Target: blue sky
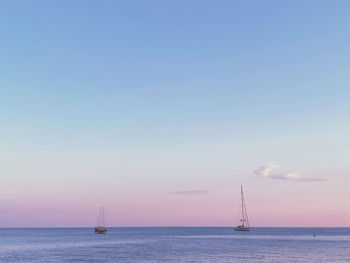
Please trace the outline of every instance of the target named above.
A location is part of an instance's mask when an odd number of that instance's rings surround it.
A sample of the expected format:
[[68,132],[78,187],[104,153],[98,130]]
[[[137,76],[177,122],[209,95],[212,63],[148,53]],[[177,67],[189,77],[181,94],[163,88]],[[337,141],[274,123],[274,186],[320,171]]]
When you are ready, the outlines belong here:
[[[350,22],[348,1],[2,1],[0,15],[0,88],[1,92],[0,113],[0,143],[4,177],[21,195],[9,192],[0,207],[6,207],[10,201],[18,205],[32,193],[18,182],[36,182],[36,195],[31,204],[36,204],[45,197],[56,199],[62,192],[52,193],[46,189],[66,189],[62,181],[71,182],[72,188],[68,195],[90,189],[99,180],[125,183],[123,197],[131,195],[138,181],[137,193],[147,192],[141,184],[152,184],[152,192],[166,193],[187,190],[217,191],[210,188],[217,175],[244,174],[247,178],[233,177],[231,184],[257,180],[252,171],[263,164],[277,163],[286,169],[294,169],[305,175],[337,176],[345,181],[349,172],[350,92],[350,51]],[[100,198],[98,202],[112,202],[114,189],[110,188],[111,194],[92,193]],[[166,218],[158,219],[159,224],[175,224]],[[207,185],[197,184],[202,177],[208,179]],[[73,220],[66,224],[87,224]],[[212,224],[227,224],[213,219]],[[79,185],[83,177],[86,182],[86,186]],[[277,185],[267,186],[273,192]]]

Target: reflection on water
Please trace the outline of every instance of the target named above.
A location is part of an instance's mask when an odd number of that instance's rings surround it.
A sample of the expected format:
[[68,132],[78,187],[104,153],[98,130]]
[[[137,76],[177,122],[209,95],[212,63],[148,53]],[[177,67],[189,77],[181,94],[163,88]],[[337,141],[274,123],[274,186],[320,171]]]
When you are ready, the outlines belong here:
[[54,263],[63,262],[85,262],[89,263],[104,262],[174,262],[201,262],[244,263],[249,262],[268,263],[287,262],[285,263],[318,262],[350,262],[350,228],[254,228],[248,233],[239,233],[230,228],[110,228],[107,235],[95,235],[92,229],[84,228],[70,229],[0,229],[0,262],[50,262]]
[[226,235],[195,235],[189,236],[191,235],[183,236],[176,236],[176,238],[189,238],[194,239],[198,238],[203,239],[223,239],[221,238],[228,239],[238,239],[242,240],[247,239],[266,240],[264,239],[271,240],[310,240],[317,241],[315,240],[322,241],[346,241],[350,242],[350,235],[348,236],[337,236],[323,235],[325,236],[317,235],[311,235],[285,236],[263,235],[246,235],[242,234],[244,235],[230,235],[232,236]]

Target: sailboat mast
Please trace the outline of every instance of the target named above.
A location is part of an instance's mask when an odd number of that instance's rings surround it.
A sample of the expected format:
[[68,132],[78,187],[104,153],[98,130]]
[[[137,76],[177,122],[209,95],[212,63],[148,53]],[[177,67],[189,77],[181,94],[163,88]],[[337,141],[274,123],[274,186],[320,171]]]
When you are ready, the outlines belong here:
[[103,206],[101,207],[99,207],[99,215],[97,225],[95,228],[95,233],[98,234],[105,234],[107,233],[107,229],[105,227],[104,209],[104,207]]
[[104,207],[102,207],[102,222],[101,223],[103,227],[105,224],[104,220],[105,222],[104,215]]
[[245,202],[243,191],[243,188],[241,184],[241,219],[241,224],[236,227],[235,228],[236,231],[250,231],[249,221],[248,218]]
[[242,217],[241,216],[242,226],[245,226],[244,209],[244,204],[243,193],[243,189],[241,185],[241,209],[242,209],[241,213]]
[[246,223],[245,225],[248,227],[249,227],[249,221],[247,212],[246,207],[245,200],[243,194],[243,190],[242,192],[243,205],[244,209],[244,219]]

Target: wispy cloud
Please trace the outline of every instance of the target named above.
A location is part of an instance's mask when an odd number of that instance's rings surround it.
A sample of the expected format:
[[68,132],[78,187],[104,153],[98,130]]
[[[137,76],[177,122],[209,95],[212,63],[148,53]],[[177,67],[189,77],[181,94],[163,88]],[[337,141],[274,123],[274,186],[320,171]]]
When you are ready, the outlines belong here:
[[308,177],[300,176],[299,172],[294,170],[283,171],[278,165],[274,164],[270,164],[266,165],[260,166],[254,170],[254,174],[256,174],[259,178],[263,178],[279,180],[284,180],[300,182],[313,182],[326,181],[327,179],[328,178],[320,177]]
[[190,190],[186,191],[178,191],[170,192],[171,194],[180,195],[186,195],[190,196],[201,195],[206,195],[211,193],[211,191],[205,190]]

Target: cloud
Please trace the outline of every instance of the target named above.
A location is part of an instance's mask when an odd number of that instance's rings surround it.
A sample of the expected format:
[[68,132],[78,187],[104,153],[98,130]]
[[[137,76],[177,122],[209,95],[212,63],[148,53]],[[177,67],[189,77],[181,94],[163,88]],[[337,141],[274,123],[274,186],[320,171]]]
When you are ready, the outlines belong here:
[[211,193],[211,191],[205,190],[190,190],[188,191],[178,191],[170,192],[171,194],[180,195],[196,196],[197,195],[206,195]]
[[274,164],[269,164],[267,165],[260,166],[254,170],[254,174],[256,174],[259,178],[263,178],[279,180],[284,180],[300,182],[313,182],[326,181],[327,179],[328,178],[320,177],[301,177],[298,171],[291,170],[287,171],[281,171],[280,167],[278,165]]

